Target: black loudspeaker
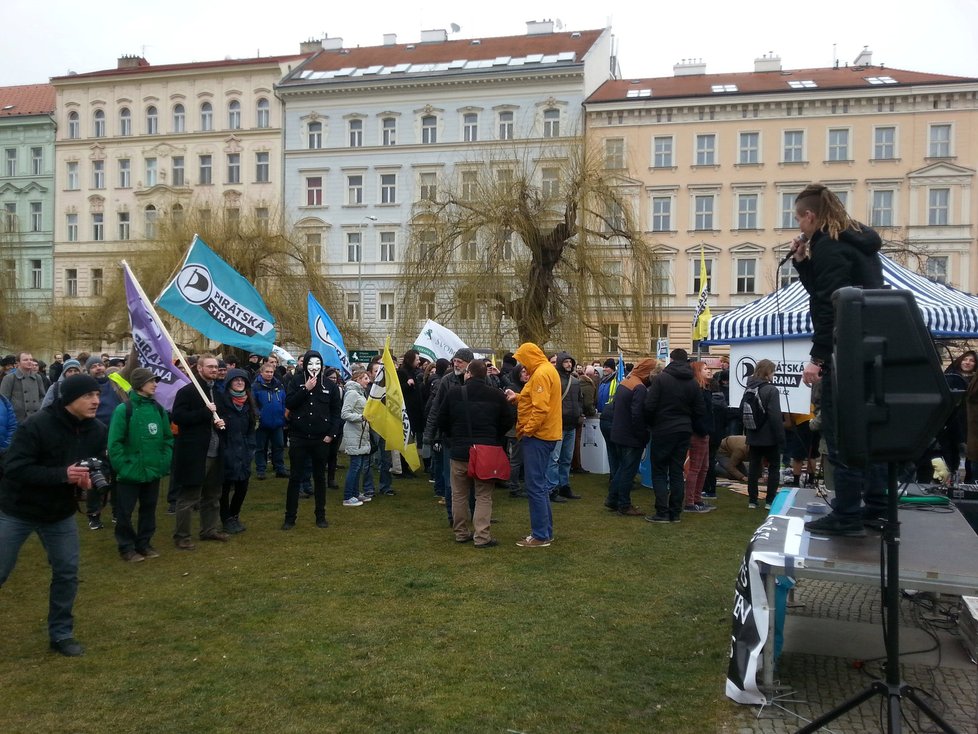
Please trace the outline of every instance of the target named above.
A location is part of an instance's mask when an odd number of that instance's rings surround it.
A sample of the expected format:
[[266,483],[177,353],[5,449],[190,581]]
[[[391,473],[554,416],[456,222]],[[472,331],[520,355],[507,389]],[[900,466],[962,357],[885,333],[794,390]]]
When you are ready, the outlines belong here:
[[890,289],[869,290],[847,287],[833,293],[835,316],[833,385],[836,403],[839,455],[848,466],[861,467],[873,462],[895,462],[916,460],[945,423],[953,409],[954,401],[941,369],[940,360],[911,291]]

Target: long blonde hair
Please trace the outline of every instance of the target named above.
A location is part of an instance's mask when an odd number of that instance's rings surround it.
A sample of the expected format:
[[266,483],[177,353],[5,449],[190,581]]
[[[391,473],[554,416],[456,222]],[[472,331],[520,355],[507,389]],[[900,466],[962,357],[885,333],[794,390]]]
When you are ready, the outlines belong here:
[[832,191],[822,184],[810,184],[795,199],[796,211],[800,214],[806,211],[812,211],[815,217],[815,223],[818,230],[826,230],[832,239],[838,239],[841,232],[849,229],[858,230],[860,225],[850,217],[841,201]]

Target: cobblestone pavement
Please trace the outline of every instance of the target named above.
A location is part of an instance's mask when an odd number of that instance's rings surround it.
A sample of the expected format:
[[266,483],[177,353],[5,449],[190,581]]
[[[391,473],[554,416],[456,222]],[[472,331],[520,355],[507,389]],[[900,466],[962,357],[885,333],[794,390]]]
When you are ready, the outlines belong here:
[[[854,668],[850,659],[825,655],[786,653],[781,658],[779,679],[785,694],[767,707],[743,706],[729,702],[722,714],[717,730],[720,734],[788,734],[866,688],[873,679],[884,676],[880,662],[868,662],[863,669]],[[902,664],[902,679],[917,690],[921,698],[961,734],[978,732],[978,672],[960,667]],[[804,580],[797,587],[794,602],[802,606],[792,608],[790,614],[858,622],[880,623],[882,607],[880,589],[849,584]],[[820,730],[848,734],[876,734],[886,731],[884,697],[876,696],[832,723],[829,728]],[[911,702],[903,702],[904,732],[940,732]],[[904,598],[901,604],[901,626],[913,627],[941,616]],[[939,636],[943,646],[960,645],[960,639],[944,630]],[[942,602],[952,603],[951,597],[943,597]]]

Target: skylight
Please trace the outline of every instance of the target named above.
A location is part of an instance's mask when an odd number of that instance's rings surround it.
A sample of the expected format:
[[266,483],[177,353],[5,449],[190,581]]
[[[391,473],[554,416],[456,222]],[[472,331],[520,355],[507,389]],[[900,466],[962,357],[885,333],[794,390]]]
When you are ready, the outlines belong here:
[[717,93],[724,93],[735,92],[739,90],[736,84],[716,84],[711,86],[712,92]]
[[790,80],[786,83],[788,83],[789,87],[796,89],[809,88],[816,88],[817,84],[812,80]]
[[889,76],[880,76],[876,77],[867,77],[866,80],[869,84],[874,85],[881,85],[898,84],[897,80],[896,80]]
[[648,88],[643,89],[631,89],[627,91],[626,96],[628,98],[648,98],[652,96],[652,89]]

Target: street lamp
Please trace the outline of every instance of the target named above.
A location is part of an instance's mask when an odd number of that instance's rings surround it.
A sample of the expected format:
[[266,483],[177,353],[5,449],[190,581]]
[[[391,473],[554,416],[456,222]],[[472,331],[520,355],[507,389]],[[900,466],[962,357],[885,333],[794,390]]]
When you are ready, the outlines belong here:
[[379,220],[376,216],[368,215],[364,215],[359,224],[359,241],[357,251],[357,264],[358,308],[358,328],[362,331],[362,317],[363,305],[362,282],[362,266],[364,243],[364,230],[366,221],[369,220],[375,222]]

